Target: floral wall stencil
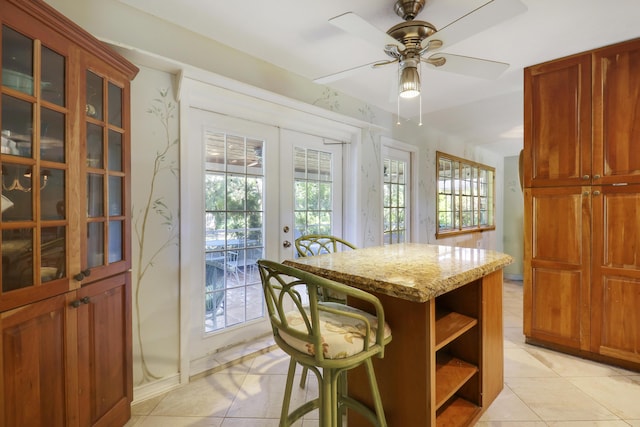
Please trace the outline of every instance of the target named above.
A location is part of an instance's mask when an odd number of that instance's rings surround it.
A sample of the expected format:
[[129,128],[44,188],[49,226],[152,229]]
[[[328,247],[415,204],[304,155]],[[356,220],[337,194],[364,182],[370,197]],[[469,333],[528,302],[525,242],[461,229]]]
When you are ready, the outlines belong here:
[[318,106],[325,108],[331,111],[339,111],[340,109],[339,97],[338,92],[334,91],[329,88],[325,87],[321,96],[315,100],[312,104]]
[[[142,68],[141,74],[146,78],[132,88],[132,247],[133,251],[132,274],[132,330],[134,361],[134,384],[138,386],[163,378],[176,372],[179,362],[179,286],[179,247],[179,220],[178,216],[179,190],[178,166],[179,158],[178,118],[177,104],[173,98],[172,79],[165,74]],[[161,85],[168,88],[158,89]]]
[[[156,117],[162,129],[156,147],[155,158],[151,174],[149,188],[146,198],[141,200],[142,206],[137,208],[134,202],[133,209],[137,214],[134,218],[134,241],[138,247],[138,256],[134,261],[135,265],[134,290],[133,300],[136,312],[141,313],[141,299],[140,294],[147,271],[153,267],[162,251],[177,244],[179,236],[176,217],[157,188],[162,174],[169,173],[178,179],[176,164],[169,155],[171,150],[177,150],[179,140],[171,138],[170,119],[174,117],[176,106],[167,96],[168,90],[162,88],[159,92],[160,97],[153,100],[147,112]],[[142,382],[162,377],[153,374],[146,363],[141,326],[139,320],[133,332],[138,342],[142,369]],[[150,228],[150,219],[152,215],[159,217],[164,229],[168,232],[164,240],[155,245],[145,244],[148,234],[157,232],[156,228]]]
[[[380,156],[380,139],[371,128],[365,128],[362,132],[362,156],[360,168],[362,174],[361,178],[364,186],[362,203],[361,216],[362,225],[361,229],[363,234],[362,238],[363,246],[371,246],[380,243],[381,238],[378,225],[381,216],[380,197],[380,172],[382,169],[382,164]],[[358,110],[364,121],[373,124],[376,117],[370,106],[366,105]],[[367,152],[368,156],[364,157]]]

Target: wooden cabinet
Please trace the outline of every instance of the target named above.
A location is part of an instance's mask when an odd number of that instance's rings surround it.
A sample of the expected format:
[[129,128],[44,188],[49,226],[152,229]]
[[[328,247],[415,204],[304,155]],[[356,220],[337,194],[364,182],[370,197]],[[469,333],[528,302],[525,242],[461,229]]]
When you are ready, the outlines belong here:
[[640,366],[640,270],[640,184],[603,186],[594,187],[592,192],[593,218],[593,226],[598,232],[594,234],[591,291],[591,351],[609,357],[634,363],[637,370]]
[[640,370],[640,317],[635,313],[640,302],[640,211],[640,151],[637,146],[640,134],[640,38],[525,69],[525,138],[524,143],[525,225],[524,330],[527,341]]
[[610,184],[618,182],[640,183],[640,150],[635,146],[640,137],[640,129],[637,124],[640,120],[640,38],[630,41],[526,68],[524,72],[524,187]]
[[524,332],[526,336],[574,349],[588,349],[589,335],[589,302],[591,227],[590,187],[577,187],[539,188],[525,188],[525,257],[524,280]]
[[63,427],[69,425],[77,425],[78,395],[76,391],[77,376],[74,372],[77,360],[77,355],[72,324],[76,323],[76,313],[68,309],[73,295],[67,293],[4,312],[0,316],[2,336],[2,387],[0,388],[3,426],[42,426]]
[[638,144],[640,137],[640,38],[633,41],[596,50],[592,53],[593,83],[593,184],[640,183],[640,151]]
[[2,185],[0,315],[2,330],[2,425],[56,426],[123,425],[129,417],[132,395],[130,270],[131,263],[129,173],[130,169],[129,86],[138,69],[40,0],[1,0],[0,5],[0,36],[2,57],[0,99],[0,125],[2,132],[0,159]]
[[525,68],[524,93],[524,128],[524,187],[532,187],[571,185],[582,185],[590,180],[591,172],[591,59],[589,55],[580,55],[553,62]]

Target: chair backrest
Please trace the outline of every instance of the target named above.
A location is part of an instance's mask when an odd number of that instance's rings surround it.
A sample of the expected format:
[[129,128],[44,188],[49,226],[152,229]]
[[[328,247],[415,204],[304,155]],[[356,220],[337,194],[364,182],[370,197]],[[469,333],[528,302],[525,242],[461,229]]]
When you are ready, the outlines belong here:
[[352,249],[356,249],[356,246],[345,240],[336,236],[319,234],[308,234],[300,237],[295,240],[295,245],[298,255],[301,257],[313,256],[325,253],[330,253],[335,252],[345,247]]
[[[356,332],[362,334],[363,351],[377,353],[381,358],[388,339],[385,333],[384,311],[378,298],[366,292],[283,264],[261,259],[258,263],[268,313],[276,342],[289,353],[292,351],[291,338],[305,343],[320,367],[325,360],[323,351],[318,352],[314,349],[324,349],[320,320],[320,312],[350,317],[363,321],[368,326]],[[368,302],[375,311],[376,320],[374,324],[370,324],[370,319],[366,318],[349,307],[340,304],[322,303],[318,293],[319,290],[345,293],[351,297]],[[308,304],[303,297],[305,287],[308,294]]]
[[227,257],[227,267],[234,268],[238,267],[238,252],[232,251],[228,251],[226,255]]

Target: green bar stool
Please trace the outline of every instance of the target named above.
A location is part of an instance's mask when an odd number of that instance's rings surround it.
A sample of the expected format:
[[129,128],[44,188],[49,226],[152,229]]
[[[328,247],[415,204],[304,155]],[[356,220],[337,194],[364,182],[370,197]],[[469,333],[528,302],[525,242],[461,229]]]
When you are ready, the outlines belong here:
[[[340,251],[346,249],[358,249],[355,245],[337,236],[325,234],[307,234],[297,238],[294,243],[299,257],[304,257],[313,256]],[[331,301],[346,304],[346,296],[336,293],[327,291],[325,294],[320,294],[320,298],[324,301]],[[300,387],[304,388],[307,377],[307,369],[304,368],[301,375]]]
[[336,236],[320,234],[308,234],[297,238],[294,243],[298,254],[301,257],[313,256],[325,253],[330,253],[335,252],[344,248],[356,249],[356,246],[345,240]]
[[[267,307],[275,341],[279,347],[291,356],[280,419],[280,427],[288,427],[307,413],[318,408],[321,427],[342,426],[342,417],[347,409],[358,411],[375,426],[383,427],[387,426],[371,358],[384,356],[384,348],[391,340],[391,330],[385,322],[383,308],[378,298],[364,291],[278,263],[266,260],[259,260],[258,265]],[[289,407],[297,363],[315,373],[319,384],[319,396],[290,412]],[[370,408],[346,394],[346,372],[363,364],[368,376],[375,408]],[[375,312],[375,316],[366,312],[340,303],[324,302],[319,298],[319,290],[340,292],[348,296],[369,303]],[[301,291],[308,291],[309,303],[304,305]]]

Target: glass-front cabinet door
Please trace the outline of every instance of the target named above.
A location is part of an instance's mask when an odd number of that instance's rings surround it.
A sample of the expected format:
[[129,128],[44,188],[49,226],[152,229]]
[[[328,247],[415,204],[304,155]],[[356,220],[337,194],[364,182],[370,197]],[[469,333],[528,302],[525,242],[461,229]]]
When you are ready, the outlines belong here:
[[127,164],[123,124],[123,88],[94,70],[87,70],[85,75],[86,83],[86,102],[85,111],[86,149],[84,153],[84,159],[86,174],[86,251],[86,259],[82,261],[83,269],[91,271],[101,267],[109,267],[125,260],[126,200],[125,165]]
[[0,95],[0,117],[1,137],[0,162],[2,185],[1,208],[1,291],[3,296],[14,295],[8,300],[21,301],[21,295],[31,294],[30,299],[52,295],[70,288],[67,257],[69,229],[68,207],[69,149],[67,142],[67,129],[69,122],[66,81],[67,67],[66,53],[58,51],[3,24],[1,29],[2,67],[2,83]]

